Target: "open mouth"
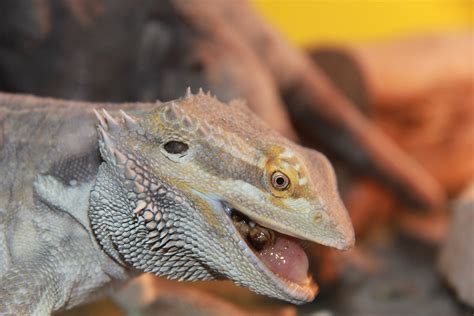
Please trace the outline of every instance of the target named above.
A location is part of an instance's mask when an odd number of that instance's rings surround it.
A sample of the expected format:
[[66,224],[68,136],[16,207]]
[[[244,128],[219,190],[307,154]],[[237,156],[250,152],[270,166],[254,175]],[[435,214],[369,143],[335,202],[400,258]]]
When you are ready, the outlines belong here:
[[316,296],[318,288],[308,270],[309,267],[308,258],[298,239],[286,235],[270,229],[254,221],[227,203],[221,202],[224,210],[243,240],[250,251],[245,251],[254,255],[278,281],[286,291],[290,293],[299,300],[304,301],[310,301]]

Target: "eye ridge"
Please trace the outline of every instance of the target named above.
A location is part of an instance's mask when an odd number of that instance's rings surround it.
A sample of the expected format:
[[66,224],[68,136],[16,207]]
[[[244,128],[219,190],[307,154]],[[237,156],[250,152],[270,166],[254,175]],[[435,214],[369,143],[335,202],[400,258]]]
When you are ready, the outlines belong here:
[[290,185],[290,181],[287,175],[279,171],[275,171],[272,175],[271,177],[271,181],[274,188],[281,191],[288,189]]
[[189,148],[189,147],[186,143],[179,141],[169,141],[163,145],[163,147],[168,153],[173,154],[181,154],[186,152]]

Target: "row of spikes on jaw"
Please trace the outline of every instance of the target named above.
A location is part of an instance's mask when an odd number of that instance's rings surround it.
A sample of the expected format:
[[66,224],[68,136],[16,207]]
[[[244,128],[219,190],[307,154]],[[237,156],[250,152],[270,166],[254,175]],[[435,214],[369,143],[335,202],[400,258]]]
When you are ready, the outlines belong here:
[[[159,275],[166,275],[171,278],[183,280],[202,280],[214,278],[209,271],[192,259],[193,253],[185,247],[192,244],[182,236],[186,233],[171,226],[178,219],[178,215],[171,212],[163,212],[156,205],[158,199],[172,201],[185,207],[191,208],[187,201],[181,196],[168,188],[163,184],[150,180],[149,171],[137,158],[131,154],[126,155],[120,151],[113,137],[126,128],[128,132],[135,132],[143,137],[143,131],[136,119],[121,111],[121,122],[116,120],[107,111],[103,110],[103,116],[96,111],[94,111],[100,123],[98,127],[102,154],[107,156],[107,160],[113,162],[120,172],[119,177],[126,183],[126,187],[130,192],[129,201],[136,201],[133,210],[133,216],[146,227],[146,250],[137,244],[130,246],[123,256],[129,262],[133,262],[134,267]],[[167,258],[159,264],[156,264],[163,256]],[[156,201],[153,197],[159,197]],[[130,243],[125,241],[128,246]]]
[[[149,173],[145,166],[132,154],[124,154],[118,147],[113,135],[119,135],[124,129],[129,133],[136,133],[143,134],[140,125],[136,119],[121,110],[121,123],[112,117],[106,110],[102,110],[102,115],[94,109],[94,111],[99,121],[98,127],[100,147],[102,154],[107,157],[106,160],[113,163],[119,172],[117,175],[125,184],[128,194],[128,200],[134,203],[133,210],[133,216],[144,222],[148,233],[148,244],[153,244],[150,248],[155,249],[163,247],[168,241],[165,227],[167,214],[160,212],[153,197],[154,195],[163,196],[170,193],[162,185],[150,179]],[[180,197],[171,197],[178,200]]]
[[99,121],[98,130],[101,154],[105,156],[107,161],[112,162],[121,172],[117,175],[128,184],[125,186],[132,191],[136,196],[136,204],[132,214],[136,215],[146,209],[157,209],[150,204],[149,197],[146,193],[166,194],[166,190],[153,180],[150,180],[149,173],[147,169],[136,156],[130,153],[124,154],[119,148],[113,135],[120,135],[121,132],[126,131],[126,133],[136,133],[143,136],[144,132],[137,119],[120,110],[121,116],[121,123],[112,117],[106,110],[102,110],[103,116],[98,111],[93,110]]

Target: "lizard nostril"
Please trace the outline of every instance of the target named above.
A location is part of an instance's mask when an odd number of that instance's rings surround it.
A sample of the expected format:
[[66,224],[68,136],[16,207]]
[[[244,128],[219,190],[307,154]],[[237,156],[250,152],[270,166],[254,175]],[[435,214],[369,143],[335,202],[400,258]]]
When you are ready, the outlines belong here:
[[323,215],[319,212],[316,212],[314,216],[313,217],[313,221],[315,224],[319,224],[321,223],[323,219]]

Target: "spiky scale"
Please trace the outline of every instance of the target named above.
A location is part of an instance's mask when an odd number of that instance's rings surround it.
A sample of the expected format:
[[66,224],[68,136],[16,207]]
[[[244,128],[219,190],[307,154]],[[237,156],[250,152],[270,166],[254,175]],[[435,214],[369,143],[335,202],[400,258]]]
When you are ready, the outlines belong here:
[[135,214],[137,214],[144,209],[147,205],[147,203],[145,201],[141,200],[140,199],[137,203],[135,208],[133,212]]
[[117,163],[121,165],[125,165],[128,160],[128,158],[117,149],[115,149],[113,150],[114,156],[115,158]]
[[105,120],[99,112],[95,109],[93,109],[93,111],[101,126],[106,129],[107,127],[106,121]]
[[185,98],[188,99],[192,97],[193,95],[190,87],[188,86],[185,93]]
[[103,112],[103,116],[106,122],[107,128],[108,126],[108,131],[114,132],[114,133],[119,131],[120,130],[120,126],[118,122],[104,109],[101,111]]
[[138,119],[132,118],[132,117],[122,110],[120,110],[121,115],[123,120],[125,124],[128,129],[133,131],[138,129],[139,127]]

